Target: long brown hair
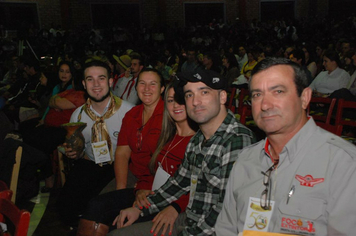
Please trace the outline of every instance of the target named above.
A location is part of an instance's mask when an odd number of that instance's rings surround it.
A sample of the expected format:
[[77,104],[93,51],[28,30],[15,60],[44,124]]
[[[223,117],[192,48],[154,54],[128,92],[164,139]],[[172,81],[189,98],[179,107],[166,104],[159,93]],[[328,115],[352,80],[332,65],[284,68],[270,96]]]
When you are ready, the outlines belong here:
[[158,141],[156,150],[155,151],[152,156],[148,166],[149,166],[150,171],[153,175],[155,173],[156,165],[155,165],[157,157],[162,149],[168,142],[172,140],[175,135],[177,130],[175,122],[171,117],[168,111],[167,106],[168,92],[172,87],[173,89],[173,83],[171,83],[167,85],[165,92],[164,98],[165,106],[163,114],[162,126],[160,136]]

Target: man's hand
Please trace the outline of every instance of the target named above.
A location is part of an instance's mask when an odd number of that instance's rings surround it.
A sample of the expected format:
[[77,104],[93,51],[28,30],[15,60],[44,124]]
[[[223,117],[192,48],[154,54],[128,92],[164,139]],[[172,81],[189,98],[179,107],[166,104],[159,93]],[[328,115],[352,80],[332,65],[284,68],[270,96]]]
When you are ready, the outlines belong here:
[[150,195],[154,194],[154,192],[150,190],[138,190],[136,193],[136,199],[133,205],[134,207],[136,206],[140,208],[141,210],[143,207],[148,208],[150,206],[150,202],[148,201],[147,196]]
[[44,124],[44,120],[42,119],[40,121],[39,119],[39,123],[35,126],[37,127],[40,126]]
[[131,68],[129,68],[131,67],[127,68],[125,72],[125,76],[126,78],[130,77],[131,73]]
[[72,150],[72,148],[66,143],[64,143],[63,146],[65,149],[65,154],[68,158],[73,159],[77,159],[77,152]]
[[173,206],[169,206],[167,207],[156,215],[152,221],[153,223],[153,225],[151,229],[151,233],[154,233],[154,235],[158,235],[159,231],[162,229],[161,235],[165,235],[166,232],[169,226],[169,235],[171,235],[173,230],[174,223],[178,216],[178,213]]
[[[124,227],[128,226],[132,224],[138,219],[140,214],[140,210],[135,207],[131,207],[120,211],[120,213],[115,219],[112,224],[113,226],[116,224],[118,229]],[[126,219],[128,220],[126,221],[128,222],[124,223]]]

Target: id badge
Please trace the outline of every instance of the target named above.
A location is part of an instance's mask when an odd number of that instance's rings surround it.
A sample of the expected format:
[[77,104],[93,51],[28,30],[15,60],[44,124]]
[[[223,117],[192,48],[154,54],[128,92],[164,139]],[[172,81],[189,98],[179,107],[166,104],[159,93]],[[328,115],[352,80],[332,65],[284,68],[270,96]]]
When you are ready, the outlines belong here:
[[187,207],[190,208],[191,208],[191,207],[193,203],[194,198],[196,191],[197,184],[198,180],[198,176],[194,174],[190,176],[192,177],[191,178],[190,193],[189,202]]
[[263,232],[267,232],[271,219],[274,208],[275,201],[270,201],[270,209],[266,210],[261,207],[260,204],[260,200],[261,199],[257,198],[250,197],[244,226],[244,231],[247,230],[258,231]]
[[161,163],[158,163],[158,167],[156,172],[152,187],[152,191],[153,191],[159,188],[168,180],[170,176],[162,167]]
[[105,141],[96,142],[91,144],[92,146],[94,156],[95,160],[96,165],[97,164],[111,161],[110,152],[107,143],[106,139]]

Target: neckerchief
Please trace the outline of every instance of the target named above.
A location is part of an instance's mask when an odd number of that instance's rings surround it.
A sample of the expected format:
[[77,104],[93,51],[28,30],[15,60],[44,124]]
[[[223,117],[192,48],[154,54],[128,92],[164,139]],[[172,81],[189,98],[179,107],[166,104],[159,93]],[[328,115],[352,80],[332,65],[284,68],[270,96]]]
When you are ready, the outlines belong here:
[[[122,103],[122,100],[110,93],[110,97],[111,101],[109,106],[106,112],[100,117],[99,117],[90,109],[92,101],[88,98],[82,109],[91,119],[95,122],[92,127],[92,134],[91,141],[92,143],[106,140],[110,151],[111,162],[110,160],[109,164],[112,164],[113,160],[113,156],[112,145],[110,137],[108,133],[106,125],[105,120],[109,118],[117,112],[120,107]],[[98,165],[102,166],[102,162]],[[81,116],[77,118],[80,120]]]

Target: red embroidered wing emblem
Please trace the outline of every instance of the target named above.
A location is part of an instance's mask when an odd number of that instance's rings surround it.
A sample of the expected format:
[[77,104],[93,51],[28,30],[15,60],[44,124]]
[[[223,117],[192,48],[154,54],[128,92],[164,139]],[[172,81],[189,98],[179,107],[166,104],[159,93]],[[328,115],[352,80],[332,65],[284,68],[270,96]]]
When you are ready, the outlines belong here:
[[311,175],[307,175],[303,177],[304,176],[296,175],[295,178],[299,181],[302,186],[313,187],[314,187],[314,185],[324,182],[324,178],[316,178],[314,179]]

